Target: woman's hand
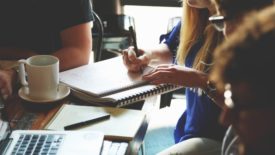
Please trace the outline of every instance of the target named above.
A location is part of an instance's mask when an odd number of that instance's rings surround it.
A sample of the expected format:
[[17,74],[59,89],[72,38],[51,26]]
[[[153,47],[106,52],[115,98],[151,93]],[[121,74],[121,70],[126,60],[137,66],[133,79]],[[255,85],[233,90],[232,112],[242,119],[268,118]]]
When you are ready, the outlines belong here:
[[3,98],[5,101],[10,95],[11,97],[12,92],[13,84],[15,81],[13,81],[16,77],[15,78],[16,74],[15,71],[11,69],[9,70],[0,70],[0,94]]
[[149,64],[150,60],[150,56],[149,52],[147,53],[146,53],[142,50],[140,50],[138,51],[140,56],[138,58],[136,55],[133,47],[129,47],[129,48],[123,51],[123,61],[125,65],[130,72],[140,72],[142,69],[143,68]]
[[148,74],[143,76],[143,79],[149,81],[153,84],[164,84],[164,83],[180,85],[186,87],[203,87],[207,80],[207,75],[204,73],[191,68],[186,67],[177,65],[158,65],[154,71]]

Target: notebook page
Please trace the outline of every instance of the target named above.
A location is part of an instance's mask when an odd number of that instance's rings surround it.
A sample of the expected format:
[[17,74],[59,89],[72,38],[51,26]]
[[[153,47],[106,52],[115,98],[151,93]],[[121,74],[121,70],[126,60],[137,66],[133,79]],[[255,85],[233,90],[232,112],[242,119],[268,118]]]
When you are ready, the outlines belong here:
[[116,57],[114,58],[92,64],[87,65],[65,71],[60,73],[60,82],[66,84],[71,87],[77,90],[82,91],[90,95],[98,96],[98,97],[107,95],[124,90],[146,84],[147,82],[142,80],[142,75],[147,74],[154,69],[148,66],[143,73],[136,73],[128,72],[127,68],[124,66],[123,62],[122,57]]

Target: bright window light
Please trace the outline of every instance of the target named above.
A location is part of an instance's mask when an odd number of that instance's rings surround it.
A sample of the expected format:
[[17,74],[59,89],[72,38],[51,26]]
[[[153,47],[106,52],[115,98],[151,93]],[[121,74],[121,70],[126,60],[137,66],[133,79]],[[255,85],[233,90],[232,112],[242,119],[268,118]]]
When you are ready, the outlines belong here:
[[182,15],[182,7],[159,7],[143,6],[139,6],[125,5],[124,8],[124,14],[130,16],[134,17],[135,22],[137,39],[137,43],[140,48],[152,48],[152,46],[154,46],[159,43],[159,36],[166,33],[168,28],[168,20],[174,17],[181,17]]

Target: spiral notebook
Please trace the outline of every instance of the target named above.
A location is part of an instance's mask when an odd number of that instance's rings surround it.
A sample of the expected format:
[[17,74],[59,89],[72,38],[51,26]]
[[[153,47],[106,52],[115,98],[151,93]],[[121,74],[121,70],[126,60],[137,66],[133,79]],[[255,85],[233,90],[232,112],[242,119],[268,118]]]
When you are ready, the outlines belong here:
[[60,73],[60,82],[67,85],[71,88],[73,95],[79,98],[92,104],[98,105],[102,105],[116,107],[122,107],[138,101],[143,100],[148,97],[154,95],[165,93],[171,91],[181,88],[180,86],[170,85],[167,84],[163,85],[151,85],[146,81],[142,80],[142,76],[151,72],[154,68],[150,66],[144,68],[143,73],[135,73],[129,72],[123,63],[122,56],[117,57],[95,63],[68,70]]

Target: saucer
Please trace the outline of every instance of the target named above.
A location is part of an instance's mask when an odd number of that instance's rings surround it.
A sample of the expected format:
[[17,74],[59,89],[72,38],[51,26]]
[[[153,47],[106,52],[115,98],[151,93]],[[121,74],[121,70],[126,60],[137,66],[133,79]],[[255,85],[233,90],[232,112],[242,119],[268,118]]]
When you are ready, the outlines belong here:
[[65,98],[66,97],[70,94],[70,88],[67,86],[60,84],[58,89],[60,90],[57,93],[56,97],[52,99],[39,100],[30,98],[28,94],[29,94],[29,88],[27,87],[21,87],[18,92],[19,96],[24,100],[31,102],[40,103],[46,103],[58,101]]

